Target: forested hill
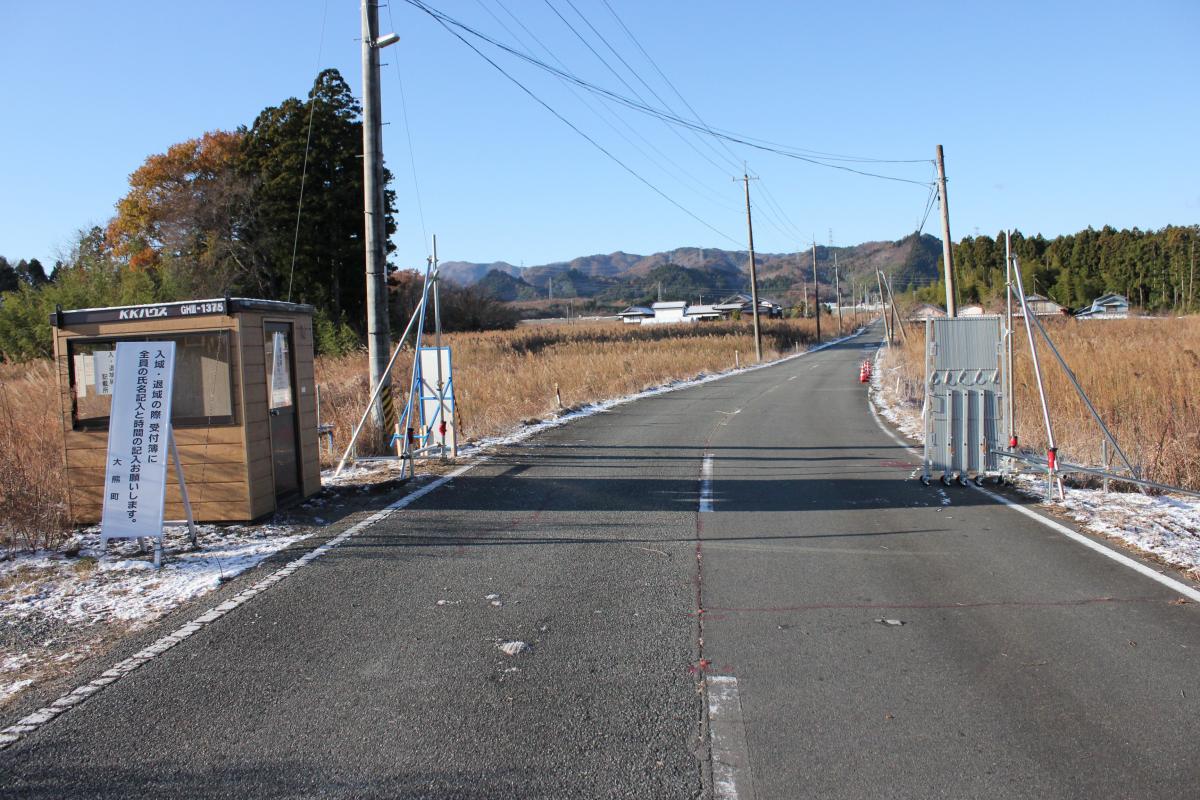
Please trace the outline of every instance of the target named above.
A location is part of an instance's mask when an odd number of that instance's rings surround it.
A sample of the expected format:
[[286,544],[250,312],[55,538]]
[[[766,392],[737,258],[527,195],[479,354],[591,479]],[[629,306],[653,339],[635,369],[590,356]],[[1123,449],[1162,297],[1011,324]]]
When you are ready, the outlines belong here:
[[[647,255],[618,252],[529,267],[517,267],[507,263],[444,262],[440,267],[445,278],[466,285],[477,285],[504,300],[531,286],[543,297],[586,297],[609,303],[640,302],[657,296],[661,284],[665,299],[694,299],[745,289],[748,284],[749,252],[710,248],[679,248]],[[820,244],[816,248],[817,275],[822,287],[832,287],[835,255],[847,297],[851,283],[874,284],[876,269],[894,275],[896,288],[927,285],[935,280],[941,244],[937,237],[912,235],[898,241],[869,242],[854,246],[831,248]],[[805,286],[812,287],[813,250],[796,253],[756,253],[756,264],[761,287],[783,300],[799,296]],[[512,276],[513,283],[500,276]]]
[[[1040,235],[1027,237],[1016,231],[1012,235],[1012,247],[1020,262],[1026,291],[1042,293],[1069,307],[1079,308],[1108,291],[1124,294],[1133,304],[1149,311],[1198,310],[1200,299],[1196,285],[1196,245],[1200,235],[1200,225],[1168,226],[1158,231],[1118,230],[1110,226],[1047,239]],[[989,302],[1003,296],[1004,286],[1004,235],[967,237],[953,247],[959,302]],[[944,284],[939,280],[917,293],[924,299],[940,302],[945,299]],[[941,275],[941,261],[939,257],[937,274]]]

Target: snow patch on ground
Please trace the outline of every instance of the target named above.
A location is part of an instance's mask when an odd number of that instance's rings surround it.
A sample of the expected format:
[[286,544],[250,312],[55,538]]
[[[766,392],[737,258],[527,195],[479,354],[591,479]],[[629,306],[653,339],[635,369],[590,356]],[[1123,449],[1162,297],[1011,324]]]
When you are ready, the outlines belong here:
[[0,649],[0,706],[58,665],[71,664],[85,657],[90,647],[80,642],[67,646],[54,637],[39,641],[29,633],[38,630],[71,631],[71,639],[86,640],[89,634],[78,635],[81,629],[90,629],[97,638],[112,630],[137,631],[188,601],[202,595],[282,549],[304,538],[288,525],[198,526],[197,548],[192,550],[185,526],[167,528],[163,568],[154,569],[150,552],[143,553],[133,541],[111,542],[101,549],[99,527],[88,528],[70,541],[74,555],[51,551],[18,554],[0,564],[0,625],[10,629],[8,640],[25,643]]
[[[92,649],[84,635],[68,646],[54,637],[38,641],[29,632],[47,629],[95,630],[97,638],[107,630],[136,630],[147,626],[184,603],[204,595],[273,554],[309,536],[290,524],[285,523],[247,526],[198,525],[198,548],[192,550],[185,526],[167,528],[163,568],[157,570],[135,542],[116,542],[101,550],[98,527],[89,528],[72,538],[69,556],[64,552],[23,553],[0,563],[0,626],[13,626],[25,634],[7,638],[26,642],[25,649],[0,649],[0,706],[55,668],[83,660]],[[460,458],[468,460],[493,447],[517,443],[546,430],[638,400],[782,363],[859,336],[858,332],[776,360],[670,382],[637,393],[568,410],[555,417],[460,448]],[[322,472],[323,486],[370,490],[370,485],[398,477],[402,467],[398,461],[364,461],[349,466],[335,479],[332,468]],[[497,645],[510,656],[531,650],[527,643],[515,641]],[[503,606],[498,594],[486,597],[492,607]],[[459,604],[458,600],[437,600],[438,606]],[[310,503],[320,506],[324,501],[316,497]]]
[[642,399],[697,386],[738,374],[750,372],[784,363],[830,347],[861,335],[863,328],[855,333],[823,343],[815,347],[774,360],[713,373],[703,373],[691,379],[670,381],[634,394],[597,402],[566,411],[556,417],[525,426],[507,434],[486,438],[460,449],[460,454],[469,457],[491,447],[515,444],[547,430],[560,426],[572,421],[608,411],[615,407]]
[[[1098,488],[1065,487],[1065,499],[1045,502],[1046,484],[1044,475],[1022,474],[1014,481],[1016,489],[1056,515],[1069,518],[1088,530],[1118,542],[1186,572],[1191,579],[1200,581],[1200,499],[1175,495],[1146,496],[1140,493],[1106,492]],[[883,348],[876,355],[871,387],[871,401],[879,413],[907,436],[920,442],[923,438],[922,408],[907,400],[895,389],[897,368],[889,365]]]

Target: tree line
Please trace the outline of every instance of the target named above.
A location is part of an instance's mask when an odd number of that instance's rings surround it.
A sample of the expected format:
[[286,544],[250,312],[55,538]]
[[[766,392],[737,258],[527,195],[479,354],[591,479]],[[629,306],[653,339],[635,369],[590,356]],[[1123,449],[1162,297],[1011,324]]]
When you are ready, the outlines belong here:
[[[318,350],[340,352],[359,346],[365,333],[362,135],[361,107],[337,69],[319,73],[306,99],[290,98],[259,113],[252,124],[229,131],[211,131],[151,156],[129,176],[129,191],[116,203],[114,216],[107,224],[79,232],[67,253],[48,276],[38,261],[0,261],[0,358],[21,359],[49,355],[52,347],[48,319],[57,305],[66,308],[140,304],[233,295],[307,303],[317,308],[315,327]],[[395,193],[385,190],[387,237],[394,232]],[[491,302],[469,294],[449,301],[452,309]],[[393,328],[406,321],[391,313]]]
[[[1026,292],[1043,294],[1068,308],[1081,308],[1105,293],[1120,293],[1146,312],[1192,312],[1200,310],[1200,289],[1197,285],[1197,241],[1200,237],[1200,225],[1167,226],[1159,230],[1119,229],[1107,226],[1049,239],[1040,235],[1027,237],[1016,231],[1011,234],[1012,250],[1019,260]],[[993,304],[1003,298],[1005,287],[1005,240],[1002,232],[994,238],[986,235],[964,238],[952,248],[959,303]],[[920,300],[941,303],[945,298],[944,280],[939,278],[935,284],[923,287],[909,287]],[[943,275],[943,260],[938,260],[938,276]]]

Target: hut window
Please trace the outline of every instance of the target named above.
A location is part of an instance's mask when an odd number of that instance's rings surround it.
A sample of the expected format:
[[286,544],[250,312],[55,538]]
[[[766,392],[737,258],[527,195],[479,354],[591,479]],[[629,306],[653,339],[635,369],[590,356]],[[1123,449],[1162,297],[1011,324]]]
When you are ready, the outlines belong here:
[[111,384],[116,341],[176,341],[176,361],[171,423],[178,427],[204,427],[235,424],[230,336],[229,331],[210,331],[201,333],[168,334],[100,339],[72,340],[68,342],[70,376],[75,429],[107,429],[111,400]]

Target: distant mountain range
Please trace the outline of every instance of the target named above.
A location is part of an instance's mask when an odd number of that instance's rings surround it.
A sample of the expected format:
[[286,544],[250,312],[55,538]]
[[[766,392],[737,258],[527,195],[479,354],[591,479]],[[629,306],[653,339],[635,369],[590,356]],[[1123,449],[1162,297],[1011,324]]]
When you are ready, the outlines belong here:
[[[445,278],[465,286],[475,286],[499,300],[514,301],[554,298],[589,298],[606,305],[647,302],[658,297],[661,285],[662,299],[696,301],[747,289],[750,258],[747,251],[730,251],[713,248],[681,248],[644,256],[622,252],[581,257],[568,261],[521,268],[508,263],[443,262],[440,269]],[[876,269],[893,275],[895,291],[936,280],[942,243],[935,236],[914,234],[895,242],[869,242],[850,247],[816,246],[817,272],[822,287],[832,286],[835,253],[844,295],[849,297],[849,283],[874,286]],[[812,250],[796,254],[755,253],[760,292],[780,301],[795,300],[812,281]]]

